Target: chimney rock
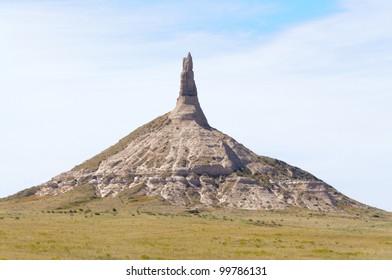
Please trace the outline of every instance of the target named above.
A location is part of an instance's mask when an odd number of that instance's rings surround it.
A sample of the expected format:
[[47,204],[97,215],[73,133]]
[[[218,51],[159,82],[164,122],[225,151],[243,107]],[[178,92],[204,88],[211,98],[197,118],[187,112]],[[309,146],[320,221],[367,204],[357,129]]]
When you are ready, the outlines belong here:
[[196,85],[194,79],[193,64],[192,57],[189,52],[187,57],[183,58],[183,68],[181,74],[180,94],[177,100],[176,108],[171,112],[170,117],[171,121],[176,121],[182,123],[182,124],[192,122],[197,124],[205,128],[210,128],[207,120],[200,106],[198,98],[197,93]]
[[193,64],[192,57],[190,53],[189,52],[187,57],[183,58],[183,69],[181,73],[181,74],[180,95],[185,96],[197,96],[197,91],[194,79]]

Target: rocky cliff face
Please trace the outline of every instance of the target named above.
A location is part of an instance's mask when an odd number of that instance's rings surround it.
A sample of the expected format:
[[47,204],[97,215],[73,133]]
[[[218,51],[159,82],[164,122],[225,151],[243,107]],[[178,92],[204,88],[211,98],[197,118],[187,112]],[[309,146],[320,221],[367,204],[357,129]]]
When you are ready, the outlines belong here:
[[192,57],[189,53],[183,61],[183,69],[181,75],[180,93],[174,110],[137,129],[113,146],[72,169],[55,177],[50,181],[29,191],[27,195],[42,196],[52,196],[71,191],[81,186],[92,185],[98,197],[116,196],[125,190],[135,195],[158,196],[175,205],[188,206],[224,207],[248,209],[282,209],[290,207],[297,207],[330,211],[342,209],[347,206],[354,207],[364,207],[364,205],[354,201],[340,193],[335,189],[307,172],[275,159],[257,155],[230,137],[210,126],[199,104],[194,78]]

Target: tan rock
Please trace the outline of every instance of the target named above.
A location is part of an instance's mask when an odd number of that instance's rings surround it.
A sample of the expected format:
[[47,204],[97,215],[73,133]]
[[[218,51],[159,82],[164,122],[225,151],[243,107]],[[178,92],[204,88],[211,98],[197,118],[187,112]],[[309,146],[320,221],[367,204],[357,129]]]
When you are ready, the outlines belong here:
[[55,196],[87,184],[93,186],[97,195],[102,197],[115,196],[125,190],[133,190],[135,194],[159,196],[175,205],[188,206],[223,207],[249,209],[283,209],[289,207],[297,207],[330,211],[340,210],[347,206],[354,207],[365,207],[365,206],[343,195],[330,186],[309,173],[278,160],[257,155],[230,137],[210,126],[199,104],[194,78],[192,57],[189,53],[184,59],[181,75],[180,93],[174,110],[137,129],[116,144],[71,170],[54,177],[51,181],[40,186],[35,192],[29,191],[28,194]]

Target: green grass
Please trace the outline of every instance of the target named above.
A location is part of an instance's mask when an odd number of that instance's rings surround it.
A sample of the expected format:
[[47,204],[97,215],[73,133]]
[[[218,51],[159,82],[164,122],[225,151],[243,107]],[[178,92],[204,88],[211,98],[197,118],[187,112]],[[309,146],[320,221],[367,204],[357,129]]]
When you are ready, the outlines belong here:
[[272,212],[267,211],[219,210],[189,211],[183,208],[169,206],[158,201],[147,197],[135,197],[130,195],[111,199],[94,199],[85,204],[71,205],[66,208],[40,210],[31,206],[27,209],[26,202],[10,207],[9,202],[0,203],[0,259],[392,259],[392,216],[388,213],[368,209],[364,212],[340,213],[335,214],[297,210]]

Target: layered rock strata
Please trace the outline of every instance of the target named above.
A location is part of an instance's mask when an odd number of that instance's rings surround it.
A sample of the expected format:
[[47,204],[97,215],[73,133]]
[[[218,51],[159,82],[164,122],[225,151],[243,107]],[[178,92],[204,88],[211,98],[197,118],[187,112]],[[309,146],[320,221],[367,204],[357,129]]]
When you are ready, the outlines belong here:
[[194,207],[225,207],[257,210],[262,209],[284,209],[290,207],[296,207],[329,211],[335,211],[349,207],[363,207],[365,206],[345,196],[329,185],[307,172],[278,160],[256,154],[225,134],[210,126],[200,106],[194,77],[192,56],[189,54],[183,61],[183,69],[181,73],[180,93],[174,110],[137,129],[113,146],[69,171],[54,177],[51,181],[37,187],[28,195],[43,196],[52,196],[71,191],[81,186],[89,185],[93,186],[98,197],[116,196],[125,190],[135,195],[157,196],[175,205]]

